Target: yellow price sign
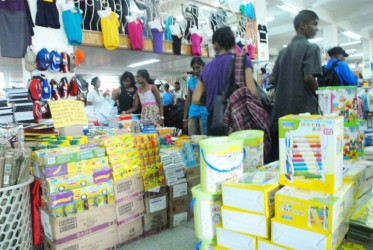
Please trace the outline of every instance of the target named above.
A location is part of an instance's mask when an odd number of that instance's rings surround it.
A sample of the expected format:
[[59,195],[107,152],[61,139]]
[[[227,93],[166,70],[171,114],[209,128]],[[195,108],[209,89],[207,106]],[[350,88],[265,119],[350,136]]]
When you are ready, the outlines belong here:
[[84,103],[80,101],[74,100],[59,100],[57,101],[53,101],[49,102],[53,122],[55,128],[59,128],[68,126],[77,125],[87,125],[88,123],[87,117],[84,108]]

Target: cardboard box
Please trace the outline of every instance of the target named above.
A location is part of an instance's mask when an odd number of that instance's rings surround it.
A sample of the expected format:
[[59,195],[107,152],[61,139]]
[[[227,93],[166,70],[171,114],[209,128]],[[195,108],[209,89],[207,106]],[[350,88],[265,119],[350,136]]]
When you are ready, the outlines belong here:
[[115,201],[116,203],[120,203],[135,197],[143,195],[144,191],[144,187],[141,174],[135,174],[137,175],[130,176],[122,180],[116,181],[114,183],[114,187]]
[[175,213],[177,213],[183,211],[189,210],[190,207],[191,197],[188,195],[181,197],[171,200],[170,199],[169,207],[169,211]]
[[47,237],[43,235],[44,250],[62,250],[79,249],[83,250],[102,249],[115,249],[117,240],[116,228],[114,227],[97,233],[91,234],[85,237],[81,238],[62,244],[57,245],[54,243]]
[[173,228],[179,226],[183,223],[186,223],[188,220],[190,216],[190,214],[188,210],[184,210],[186,211],[176,212],[169,212],[169,228]]
[[223,206],[222,205],[221,212],[222,222],[223,228],[242,233],[247,234],[258,236],[265,238],[269,238],[269,229],[270,219],[263,215],[258,214],[250,213],[246,211]]
[[260,250],[291,250],[293,249],[283,246],[279,245],[274,243],[269,240],[263,239],[259,237],[257,239],[257,249]]
[[217,244],[220,246],[225,247],[229,249],[237,249],[256,250],[256,238],[257,237],[246,234],[244,234],[225,229],[220,226],[217,226]]
[[313,191],[331,194],[335,193],[342,185],[343,171],[343,136],[344,128],[343,117],[332,117],[313,115],[289,115],[279,119],[279,140],[280,184]]
[[188,194],[188,191],[187,182],[183,182],[172,186],[169,186],[169,200],[170,200],[184,196]]
[[59,133],[59,136],[84,136],[84,131],[83,133],[84,128],[83,125],[72,125],[74,126],[69,126],[63,127],[58,129]]
[[59,219],[54,219],[44,208],[40,208],[40,212],[42,228],[45,235],[49,240],[58,245],[67,243],[87,236],[93,234],[116,227],[116,217],[114,205],[109,205],[100,207],[91,210],[77,213],[75,216],[71,216],[67,218]]
[[138,196],[138,197],[131,199],[121,203],[117,203],[116,202],[115,207],[118,223],[118,225],[126,224],[137,219],[142,217],[145,213],[144,200],[142,196]]
[[336,194],[331,195],[299,189],[291,187],[284,187],[275,194],[275,204],[276,208],[275,212],[277,220],[285,222],[297,227],[323,234],[328,234],[332,233],[346,216],[348,215],[353,204],[353,190],[351,184],[345,184]]
[[185,175],[187,178],[188,179],[195,177],[200,176],[200,166],[198,163],[198,165],[191,167],[187,167],[184,169],[185,173]]
[[290,224],[282,222],[273,217],[272,222],[272,240],[274,243],[296,249],[304,249],[307,245],[307,249],[328,250],[333,250],[337,249],[343,240],[348,230],[348,226],[349,226],[347,217],[340,223],[334,232],[328,235],[323,234],[314,232],[296,227]]
[[191,195],[192,194],[191,189],[196,186],[200,184],[201,182],[201,177],[199,176],[194,176],[196,177],[189,178],[187,181],[189,194]]
[[118,242],[117,247],[122,246],[137,239],[141,237],[143,233],[143,229],[142,218],[139,218],[129,223],[121,225],[117,227]]
[[168,201],[167,197],[168,197],[167,187],[162,187],[157,194],[157,192],[145,192],[144,196],[145,210],[147,214],[157,212],[162,210],[167,209],[168,204],[167,200]]
[[159,212],[145,214],[143,218],[143,222],[144,232],[157,228],[160,228],[167,225],[168,223],[167,209],[163,209],[165,210],[157,211]]
[[354,165],[347,169],[346,169],[343,175],[343,181],[347,183],[351,183],[353,186],[353,198],[356,199],[363,194],[365,186],[366,178],[366,168],[367,167]]
[[246,173],[241,177],[227,181],[222,183],[222,194],[224,206],[227,206],[265,215],[267,217],[272,217],[274,213],[274,196],[280,187],[278,183],[279,176],[279,172],[269,170],[267,171],[258,171],[250,173]]

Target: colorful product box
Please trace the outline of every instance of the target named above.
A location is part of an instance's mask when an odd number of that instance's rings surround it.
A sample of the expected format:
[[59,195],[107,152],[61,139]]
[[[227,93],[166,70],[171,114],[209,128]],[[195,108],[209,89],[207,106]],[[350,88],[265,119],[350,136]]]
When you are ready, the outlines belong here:
[[229,249],[237,249],[256,250],[256,237],[254,236],[249,235],[236,232],[226,229],[222,228],[221,226],[217,226],[217,242],[219,246],[225,247]]
[[338,86],[336,87],[327,87],[319,88],[316,92],[318,95],[318,99],[319,105],[323,115],[335,114],[344,117],[344,121],[347,123],[355,123],[357,119],[357,86]]
[[51,178],[47,178],[43,184],[45,183],[47,192],[50,194],[58,193],[75,189],[83,187],[92,185],[93,183],[93,177],[91,173],[87,172],[82,172],[82,173],[66,175]]
[[275,212],[277,220],[282,222],[291,224],[295,227],[302,228],[311,231],[327,235],[335,231],[338,226],[349,213],[353,204],[353,190],[351,184],[345,184],[338,192],[333,195],[293,188],[294,187],[284,187],[275,194],[275,204],[276,208]]
[[342,186],[343,168],[343,132],[344,130],[343,117],[333,117],[313,115],[289,115],[279,119],[279,132],[280,182],[281,185],[289,186],[326,193],[333,194]]
[[353,198],[356,199],[361,195],[364,193],[364,185],[366,181],[366,168],[363,166],[354,165],[344,171],[343,177],[343,181],[347,183],[351,183],[353,187]]
[[222,183],[223,201],[224,206],[232,207],[265,215],[267,217],[272,217],[274,213],[274,196],[276,192],[280,187],[278,183],[279,175],[279,171],[258,171],[250,173],[246,173],[241,177]]
[[108,166],[108,159],[105,155],[105,157],[95,158],[87,160],[83,160],[78,162],[72,162],[58,165],[54,166],[44,167],[40,167],[40,168],[43,178],[49,178],[79,172],[91,171],[94,169],[99,169],[105,167],[103,166]]
[[360,138],[359,127],[358,123],[351,123],[349,124],[345,124],[344,131],[344,145],[343,150],[344,160],[354,159],[358,159],[358,149],[360,142]]
[[269,227],[270,219],[263,215],[252,213],[246,211],[228,207],[222,206],[221,210],[222,222],[223,228],[242,233],[249,234],[265,238],[269,238],[270,234]]
[[285,223],[273,217],[271,226],[272,230],[272,241],[276,244],[286,246],[290,248],[297,249],[302,249],[329,250],[336,250],[339,246],[343,240],[349,228],[348,219],[346,218],[340,223],[334,232],[327,235],[310,231],[293,226],[291,223]]
[[138,158],[138,154],[137,150],[133,149],[128,150],[124,151],[123,151],[108,155],[110,165],[117,165],[123,162],[125,162],[129,160],[136,159]]
[[141,174],[141,172],[139,168],[135,166],[131,167],[129,167],[125,169],[118,169],[118,168],[113,170],[113,180],[115,181],[119,181],[129,177],[137,174]]
[[263,239],[259,237],[257,237],[257,249],[260,250],[291,250],[293,249],[283,246],[279,245],[274,243],[269,240]]
[[88,148],[80,150],[76,152],[64,152],[53,154],[49,154],[41,156],[40,157],[40,164],[44,166],[52,166],[61,164],[66,163],[75,162],[83,160],[105,156],[105,149],[96,147],[94,148]]
[[111,181],[107,181],[109,182],[105,182],[88,186],[82,188],[76,189],[73,190],[74,196],[74,200],[89,200],[101,195],[113,194],[114,193],[113,186],[113,182]]

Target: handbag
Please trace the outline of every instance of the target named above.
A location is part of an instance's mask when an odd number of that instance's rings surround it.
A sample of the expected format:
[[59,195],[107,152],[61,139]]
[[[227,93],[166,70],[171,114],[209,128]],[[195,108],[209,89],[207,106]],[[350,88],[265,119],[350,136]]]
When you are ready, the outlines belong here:
[[227,105],[227,101],[229,97],[233,92],[235,87],[233,71],[234,65],[234,56],[232,56],[232,62],[229,69],[225,87],[220,94],[215,97],[213,107],[213,111],[209,118],[208,135],[228,135],[228,128],[224,124],[224,115]]
[[271,114],[272,109],[273,105],[267,95],[265,91],[260,87],[255,79],[254,80],[255,84],[259,95],[261,100],[261,102],[264,108],[267,112],[267,113]]

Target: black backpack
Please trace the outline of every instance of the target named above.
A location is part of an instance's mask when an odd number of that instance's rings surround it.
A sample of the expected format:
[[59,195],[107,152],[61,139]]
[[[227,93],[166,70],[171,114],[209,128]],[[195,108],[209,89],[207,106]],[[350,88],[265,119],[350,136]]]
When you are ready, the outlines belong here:
[[335,70],[335,66],[338,64],[339,60],[336,60],[329,69],[326,69],[324,64],[323,68],[322,66],[322,73],[323,75],[318,78],[318,83],[319,87],[336,86],[342,86],[344,85],[340,78]]

